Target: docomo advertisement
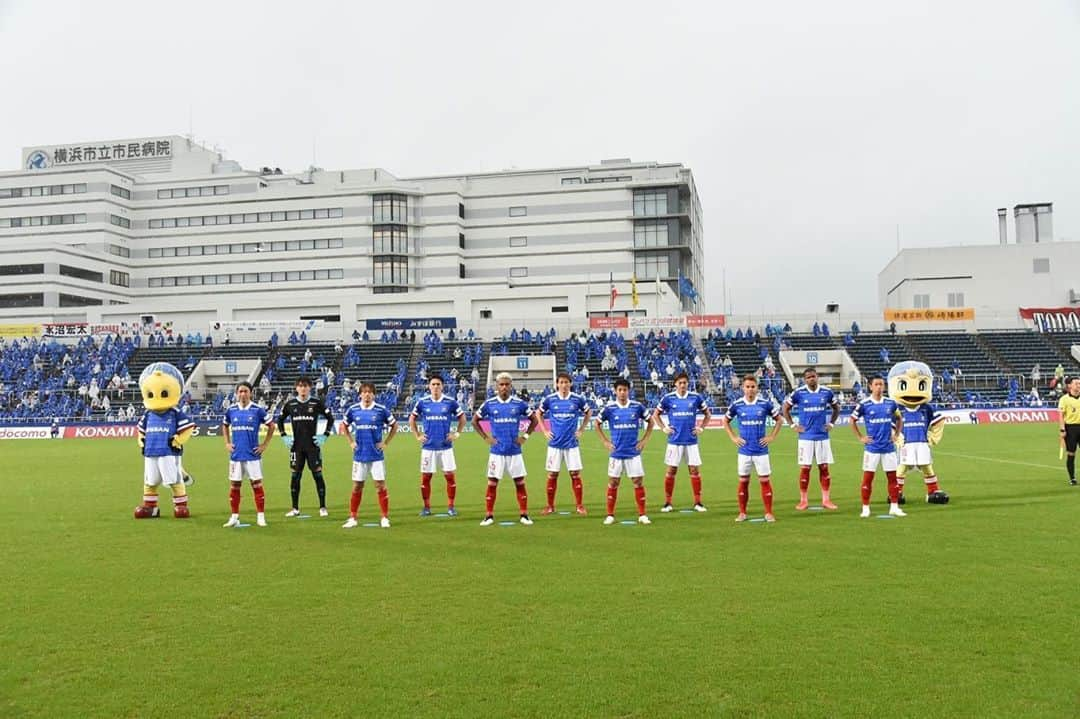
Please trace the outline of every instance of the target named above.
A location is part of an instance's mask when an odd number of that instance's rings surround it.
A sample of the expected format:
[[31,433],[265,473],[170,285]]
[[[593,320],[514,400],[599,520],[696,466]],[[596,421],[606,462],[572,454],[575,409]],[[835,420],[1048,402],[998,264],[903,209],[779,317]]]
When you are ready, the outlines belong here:
[[51,435],[49,426],[40,427],[29,426],[27,427],[0,427],[0,440],[37,439],[49,439]]
[[1080,331],[1080,307],[1060,307],[1058,308],[1018,308],[1021,318],[1032,322],[1035,328],[1041,332],[1071,332]]
[[706,327],[726,327],[726,316],[721,314],[696,315],[661,317],[589,317],[590,329],[622,329],[661,330]]

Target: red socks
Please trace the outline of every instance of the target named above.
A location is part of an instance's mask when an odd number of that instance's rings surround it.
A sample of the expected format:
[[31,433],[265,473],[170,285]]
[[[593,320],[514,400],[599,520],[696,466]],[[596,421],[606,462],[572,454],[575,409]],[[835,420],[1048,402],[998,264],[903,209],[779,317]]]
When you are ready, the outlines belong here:
[[557,488],[558,475],[554,473],[549,473],[547,477],[546,491],[547,495],[547,506],[553,509],[554,505]]
[[350,517],[355,518],[361,503],[363,488],[363,483],[354,483],[353,489],[350,498]]
[[489,516],[493,515],[493,511],[496,499],[497,491],[497,484],[492,483],[488,483],[485,499],[486,505],[486,514]]
[[899,502],[899,487],[896,472],[894,471],[887,471],[886,474],[888,482],[888,495],[890,503],[894,504]]
[[229,495],[230,506],[232,514],[239,514],[241,499],[241,488],[231,485]]
[[[818,465],[819,471],[819,479],[821,487],[824,492],[829,492],[831,485],[831,478],[829,474],[829,466],[825,464]],[[809,468],[807,468],[807,479],[809,482]]]
[[388,493],[384,486],[377,490],[378,503],[380,507],[381,515],[384,518],[388,516],[389,503],[388,498]]
[[521,515],[522,514],[527,514],[527,492],[524,479],[523,478],[515,482],[516,495]]
[[676,471],[669,468],[666,473],[664,482],[665,496],[665,504],[671,504],[676,478]]
[[[766,514],[772,514],[773,495],[771,483],[766,477],[761,480],[761,493]],[[741,511],[745,512],[745,508]]]
[[432,478],[432,473],[421,473],[421,493],[424,509],[430,509],[431,482]]
[[452,472],[445,472],[444,474],[446,482],[446,488],[449,507],[454,507],[456,496],[456,475]]
[[263,512],[266,508],[266,492],[261,483],[257,486],[250,489],[255,496],[255,512]]
[[800,492],[807,492],[808,490],[810,479],[810,466],[800,466],[799,483],[799,488]]
[[639,515],[645,515],[645,490],[643,486],[635,486],[635,498],[639,514]]
[[[861,489],[862,505],[870,505],[870,501],[872,492],[872,485],[875,474],[873,471],[864,471]],[[894,480],[890,482],[890,488],[895,482]]]
[[607,513],[609,516],[613,516],[615,512],[615,507],[617,502],[618,488],[619,487],[609,484],[607,490]]
[[581,507],[583,504],[583,485],[580,473],[581,472],[574,471],[570,472],[573,493],[576,506]]
[[701,504],[702,479],[699,472],[692,472],[690,478],[694,501],[695,504]]
[[925,478],[926,490],[928,495],[933,493],[939,491],[939,488],[937,480],[936,475],[932,475]]
[[740,514],[746,514],[747,509],[749,490],[749,477],[740,477],[738,487],[738,504]]

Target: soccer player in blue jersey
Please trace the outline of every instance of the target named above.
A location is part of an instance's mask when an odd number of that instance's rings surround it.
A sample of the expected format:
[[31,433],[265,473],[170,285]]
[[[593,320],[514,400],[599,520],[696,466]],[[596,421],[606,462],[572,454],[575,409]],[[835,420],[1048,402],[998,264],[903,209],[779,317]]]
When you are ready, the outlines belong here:
[[[545,468],[547,472],[547,505],[541,513],[546,515],[556,512],[554,504],[560,468],[564,463],[570,476],[577,514],[586,515],[587,511],[583,504],[583,487],[581,478],[582,462],[580,454],[579,439],[591,419],[592,411],[589,401],[581,395],[571,392],[572,379],[568,373],[560,373],[556,380],[557,391],[543,398],[538,409],[538,420],[548,442]],[[545,418],[549,421],[550,429],[541,423]]]
[[[343,528],[353,528],[358,526],[357,513],[361,502],[364,484],[369,476],[374,480],[381,514],[380,527],[387,528],[391,526],[388,516],[389,504],[385,481],[386,477],[384,449],[389,445],[397,431],[397,424],[390,409],[375,402],[375,387],[371,382],[360,384],[360,402],[353,404],[347,409],[344,420],[345,434],[354,452],[352,474],[353,488],[350,500],[350,518],[343,524]],[[389,431],[384,438],[383,433],[388,427]]]
[[[664,395],[655,410],[653,420],[669,436],[665,456],[665,502],[660,512],[673,512],[672,499],[678,469],[684,458],[688,467],[694,500],[693,509],[698,512],[708,511],[702,503],[702,481],[700,473],[701,460],[698,443],[698,437],[711,418],[711,412],[703,396],[689,390],[689,376],[684,373],[678,373],[674,380],[675,391]],[[704,416],[700,427],[697,422],[697,414],[702,412]],[[667,424],[661,418],[667,416]]]
[[[871,395],[856,406],[851,416],[851,425],[855,434],[865,447],[863,461],[863,476],[861,488],[862,506],[861,517],[866,518],[871,516],[870,503],[873,479],[879,464],[886,473],[888,482],[889,514],[898,517],[907,516],[899,506],[899,487],[897,477],[898,460],[895,449],[895,441],[900,430],[899,405],[891,399],[884,396],[885,379],[879,375],[870,379]],[[860,419],[866,427],[866,435],[861,434],[858,425]]]
[[[429,394],[417,400],[409,418],[409,427],[413,435],[421,445],[420,471],[421,475],[421,495],[424,504],[419,516],[424,517],[432,515],[430,504],[432,474],[441,470],[445,478],[448,504],[448,516],[457,517],[455,505],[456,491],[456,462],[452,443],[458,439],[465,426],[465,415],[456,400],[443,394],[444,384],[441,375],[433,374],[428,381]],[[418,421],[423,423],[423,432],[418,428]],[[451,428],[456,422],[456,429]]]
[[[648,410],[640,403],[629,399],[630,385],[626,379],[618,378],[613,383],[616,399],[605,406],[595,420],[595,429],[603,444],[610,452],[608,468],[607,509],[604,525],[615,524],[615,511],[619,484],[624,474],[630,478],[635,488],[635,498],[639,514],[637,522],[647,525],[652,523],[646,513],[644,479],[644,471],[641,454],[651,435],[653,427]],[[606,421],[610,434],[610,439],[604,434],[603,425]],[[639,437],[639,431],[643,422],[646,431]]]
[[[822,505],[825,509],[836,510],[837,506],[830,499],[831,480],[828,466],[834,462],[828,432],[834,425],[839,415],[839,404],[830,388],[819,385],[816,368],[808,367],[803,372],[803,383],[786,398],[783,407],[783,415],[799,435],[798,441],[797,460],[800,467],[799,485],[800,499],[796,509],[804,512],[808,507],[808,490],[812,465],[817,463],[822,494]],[[793,419],[791,411],[794,406],[799,409],[798,419]]]
[[[780,412],[773,402],[758,396],[758,384],[754,375],[746,375],[742,382],[743,397],[737,399],[728,407],[725,417],[724,428],[732,442],[737,446],[737,468],[739,480],[738,497],[739,513],[735,521],[742,522],[747,519],[747,509],[751,471],[756,471],[760,482],[766,522],[774,522],[775,518],[772,512],[773,496],[770,478],[771,470],[768,446],[773,442],[781,430]],[[773,418],[775,424],[771,432],[766,431],[768,418]],[[740,425],[738,435],[731,429],[731,424],[736,419]]]
[[[480,526],[491,526],[494,522],[493,514],[499,478],[508,473],[514,481],[520,512],[519,522],[524,525],[532,525],[527,508],[526,472],[521,447],[538,424],[537,416],[525,401],[512,394],[512,376],[504,372],[496,376],[496,395],[483,403],[473,418],[473,426],[477,433],[491,447],[488,461],[486,503],[486,515]],[[520,422],[523,418],[530,421],[525,432],[519,435]],[[491,434],[486,433],[481,424],[482,419],[490,422]]]
[[[223,434],[226,448],[230,455],[229,469],[231,517],[223,526],[234,527],[240,524],[239,512],[243,479],[247,478],[251,485],[257,512],[257,526],[267,527],[265,516],[265,495],[262,483],[263,476],[260,458],[274,435],[275,427],[272,416],[266,409],[252,402],[252,385],[242,381],[235,390],[236,402],[227,409],[223,421]],[[268,434],[263,442],[259,442],[260,429],[265,426]]]

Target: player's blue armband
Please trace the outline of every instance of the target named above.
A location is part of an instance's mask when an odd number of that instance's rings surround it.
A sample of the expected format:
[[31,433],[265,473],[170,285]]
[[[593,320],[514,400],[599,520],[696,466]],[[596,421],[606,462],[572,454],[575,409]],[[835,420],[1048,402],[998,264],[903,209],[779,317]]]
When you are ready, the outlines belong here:
[[328,436],[324,434],[318,434],[315,438],[316,445],[321,448],[327,440]]
[[293,445],[294,440],[292,436],[282,434],[282,440],[286,447],[286,448],[291,450]]

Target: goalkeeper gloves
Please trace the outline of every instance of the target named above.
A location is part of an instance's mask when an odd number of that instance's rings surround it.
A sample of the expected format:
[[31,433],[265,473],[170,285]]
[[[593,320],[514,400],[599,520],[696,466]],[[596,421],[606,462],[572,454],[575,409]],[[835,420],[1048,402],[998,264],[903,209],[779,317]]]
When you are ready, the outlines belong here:
[[287,449],[292,449],[294,440],[292,436],[288,435],[282,435],[282,440],[285,445]]
[[320,434],[315,437],[315,441],[318,447],[322,447],[328,439],[328,436],[324,434]]

